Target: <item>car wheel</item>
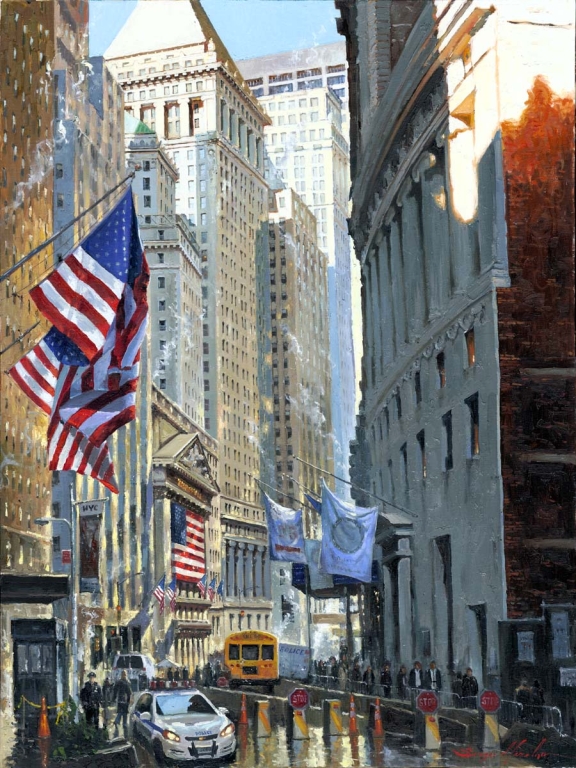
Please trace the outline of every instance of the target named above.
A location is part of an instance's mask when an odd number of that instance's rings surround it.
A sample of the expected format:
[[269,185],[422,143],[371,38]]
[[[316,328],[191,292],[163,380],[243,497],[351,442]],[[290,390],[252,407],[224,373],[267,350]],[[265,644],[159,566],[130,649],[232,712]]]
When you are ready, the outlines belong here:
[[233,763],[236,759],[236,755],[237,751],[235,748],[234,752],[224,758],[224,762],[229,763]]
[[155,740],[153,747],[154,756],[159,767],[160,766],[166,766],[167,762],[162,748],[159,742]]

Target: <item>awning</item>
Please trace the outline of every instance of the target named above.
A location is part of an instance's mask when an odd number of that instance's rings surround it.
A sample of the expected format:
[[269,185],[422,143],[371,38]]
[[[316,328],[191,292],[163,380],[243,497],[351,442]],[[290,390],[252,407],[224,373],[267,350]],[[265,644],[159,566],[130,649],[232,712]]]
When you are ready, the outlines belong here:
[[68,596],[68,583],[69,579],[68,575],[52,574],[22,574],[10,572],[2,572],[0,576],[0,600],[1,604],[14,603],[26,603],[49,604]]

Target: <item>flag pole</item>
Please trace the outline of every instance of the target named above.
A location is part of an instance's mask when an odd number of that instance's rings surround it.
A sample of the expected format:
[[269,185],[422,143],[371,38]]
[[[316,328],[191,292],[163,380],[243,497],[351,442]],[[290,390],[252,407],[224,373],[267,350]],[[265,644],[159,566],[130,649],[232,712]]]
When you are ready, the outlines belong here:
[[285,477],[293,481],[294,482],[301,488],[306,492],[311,494],[319,499],[321,499],[321,495],[314,491],[288,475],[285,473],[281,473],[283,477]]
[[[299,505],[303,503],[298,499],[292,495],[288,494],[281,489],[264,482],[249,473],[247,474],[253,478],[262,490],[262,485],[268,488],[276,493],[281,495],[295,502]],[[318,512],[312,506],[304,502],[308,508],[315,512]]]
[[67,230],[106,199],[130,179],[135,176],[136,170],[129,173],[126,177],[97,200],[89,207],[80,213],[57,232],[50,237],[31,251],[0,276],[0,283],[8,278],[28,261],[54,242]]
[[412,512],[381,497],[345,479],[312,464],[294,455],[294,459],[320,472],[346,484],[357,490],[358,490],[373,498],[378,500],[413,517],[417,517],[416,513]]
[[23,332],[13,341],[6,347],[0,350],[0,356],[6,352],[11,348],[18,343],[33,330],[40,324],[40,320],[33,325],[29,328]]

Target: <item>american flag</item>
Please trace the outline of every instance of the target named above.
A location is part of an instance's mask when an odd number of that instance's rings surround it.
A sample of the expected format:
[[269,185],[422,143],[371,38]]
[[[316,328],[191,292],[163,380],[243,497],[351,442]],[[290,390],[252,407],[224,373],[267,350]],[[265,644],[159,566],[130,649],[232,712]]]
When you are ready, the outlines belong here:
[[202,597],[203,598],[205,597],[206,593],[206,586],[207,576],[205,572],[203,576],[197,583],[197,586],[199,590]]
[[[59,372],[69,364],[86,362],[84,356],[74,344],[56,329],[52,329],[36,346],[15,365],[8,372],[35,404],[50,415],[54,411]],[[49,469],[54,470],[72,470],[78,473],[90,476],[98,480],[111,490],[117,493],[118,488],[114,475],[114,469],[106,442],[97,447],[76,429],[51,421],[48,435],[50,456],[58,454],[60,461],[50,461]],[[61,446],[57,451],[51,443]]]
[[172,552],[172,569],[174,574],[179,581],[186,581],[196,583],[205,573],[205,549],[204,518],[200,515],[187,509],[176,502],[171,502],[171,530]]
[[131,190],[128,190],[109,214],[75,251],[71,254],[43,281],[30,291],[30,295],[46,318],[65,335],[74,340],[90,361],[101,351],[110,328],[114,325],[125,285],[128,281],[130,262],[133,257],[141,258],[142,248],[138,254],[138,243],[131,241],[132,217],[134,210]]
[[166,588],[165,592],[168,599],[171,611],[175,613],[176,607],[176,600],[177,584],[176,577],[174,577],[171,582]]
[[213,601],[215,596],[216,582],[216,578],[214,577],[210,583],[207,589],[208,598],[212,601]]
[[158,601],[160,614],[163,614],[164,610],[165,581],[165,575],[163,575],[156,586],[153,591],[153,595],[156,599]]

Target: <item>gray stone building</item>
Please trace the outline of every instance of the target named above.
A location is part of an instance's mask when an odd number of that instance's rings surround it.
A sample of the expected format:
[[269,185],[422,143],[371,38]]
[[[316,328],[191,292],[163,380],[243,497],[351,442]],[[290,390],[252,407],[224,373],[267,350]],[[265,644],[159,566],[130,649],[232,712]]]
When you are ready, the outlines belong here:
[[[546,676],[550,698],[561,690],[559,665],[572,666],[574,651],[565,640],[573,614],[573,571],[566,563],[574,532],[574,495],[564,478],[571,473],[573,442],[566,442],[553,424],[574,422],[563,406],[575,396],[567,368],[573,366],[573,249],[563,223],[553,232],[542,224],[546,203],[533,197],[533,186],[517,153],[520,140],[534,141],[554,159],[542,163],[560,169],[566,148],[550,147],[532,122],[531,110],[550,105],[554,125],[563,125],[561,99],[574,88],[557,52],[570,46],[561,7],[524,8],[524,18],[550,21],[550,28],[518,27],[515,3],[499,2],[489,8],[446,2],[336,0],[342,15],[339,26],[347,41],[350,76],[353,236],[361,264],[364,331],[361,403],[351,469],[353,481],[369,493],[354,492],[359,503],[370,503],[370,492],[389,500],[381,506],[376,549],[381,565],[381,584],[364,590],[361,607],[366,637],[364,650],[377,664],[389,657],[395,666],[434,659],[450,676],[470,665],[482,686],[499,685],[502,669],[517,669],[501,681],[507,696],[520,681],[514,675]],[[533,628],[531,643],[549,644],[550,666],[527,665],[517,661],[528,658],[522,618],[537,618],[542,598],[553,615],[551,639],[544,641]],[[571,181],[562,175],[546,183],[557,186],[558,221],[573,220],[569,199],[563,196]],[[530,243],[559,248],[554,267]],[[541,484],[544,475],[559,489],[552,499]],[[519,54],[531,41],[536,60],[527,62]],[[546,520],[551,520],[559,539],[551,538]],[[545,294],[546,279],[555,287]],[[524,517],[529,502],[531,523]]]

